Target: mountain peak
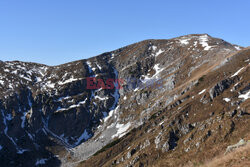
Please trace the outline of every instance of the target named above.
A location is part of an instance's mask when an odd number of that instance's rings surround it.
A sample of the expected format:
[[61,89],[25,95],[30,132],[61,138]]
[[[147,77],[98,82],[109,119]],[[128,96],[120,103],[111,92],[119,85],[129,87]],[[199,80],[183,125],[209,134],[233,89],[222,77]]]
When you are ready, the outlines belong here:
[[[71,62],[56,66],[48,66],[41,64],[16,61],[8,61],[0,63],[0,121],[1,127],[0,154],[3,166],[33,166],[43,164],[47,166],[72,166],[77,164],[81,166],[110,166],[115,164],[123,166],[147,165],[151,166],[159,162],[158,167],[166,163],[170,166],[182,166],[193,158],[205,157],[201,150],[209,150],[207,154],[211,157],[212,148],[207,146],[215,145],[222,150],[224,145],[228,145],[242,137],[247,138],[248,129],[240,124],[249,124],[249,67],[250,49],[242,48],[206,34],[191,34],[185,36],[164,40],[145,40],[92,58]],[[181,161],[177,160],[180,155],[186,157]],[[174,161],[168,162],[174,156]]]

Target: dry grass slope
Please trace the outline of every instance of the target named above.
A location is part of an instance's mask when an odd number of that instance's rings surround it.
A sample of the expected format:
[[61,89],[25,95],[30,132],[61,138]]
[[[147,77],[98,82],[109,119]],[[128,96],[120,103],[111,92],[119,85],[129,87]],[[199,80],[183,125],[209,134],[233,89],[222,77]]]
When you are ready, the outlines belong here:
[[203,165],[202,167],[238,167],[249,167],[250,165],[250,144],[248,141],[248,144],[235,150],[230,153],[225,155],[221,155],[216,157],[212,160]]

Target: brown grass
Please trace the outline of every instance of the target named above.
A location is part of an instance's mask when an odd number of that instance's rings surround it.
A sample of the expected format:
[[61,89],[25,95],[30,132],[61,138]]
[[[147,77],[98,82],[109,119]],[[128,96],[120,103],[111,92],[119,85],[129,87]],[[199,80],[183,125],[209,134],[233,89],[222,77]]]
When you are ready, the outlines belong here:
[[218,156],[209,162],[206,163],[202,166],[205,167],[249,167],[250,165],[250,143],[248,142],[249,143],[245,146],[241,147],[237,149],[232,152],[225,155],[222,155]]

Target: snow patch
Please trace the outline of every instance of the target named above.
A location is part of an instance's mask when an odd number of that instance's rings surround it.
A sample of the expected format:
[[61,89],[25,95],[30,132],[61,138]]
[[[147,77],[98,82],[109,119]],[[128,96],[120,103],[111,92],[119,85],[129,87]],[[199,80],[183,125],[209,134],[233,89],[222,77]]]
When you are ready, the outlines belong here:
[[27,151],[30,151],[26,149],[19,149],[17,152],[17,154],[22,154]]
[[109,111],[109,112],[108,116],[104,118],[104,122],[105,122],[110,118],[112,117],[114,113],[118,110],[119,106],[118,106],[113,110]]
[[37,159],[35,166],[36,164],[36,166],[45,164],[48,159],[40,159],[38,161]]
[[160,68],[159,65],[160,64],[155,64],[153,68],[155,70],[155,74],[151,77],[158,76],[159,73],[164,70],[164,68]]
[[240,69],[235,73],[230,77],[234,77],[240,73],[244,68],[243,66],[241,69]]
[[36,77],[36,82],[41,82],[43,80],[39,77]]
[[102,70],[102,68],[97,62],[96,64],[98,68],[98,69]]
[[181,44],[188,45],[190,43],[188,41],[191,39],[180,39],[179,41]]
[[242,99],[246,100],[250,98],[250,91],[249,91],[244,94],[239,95],[238,98],[242,98]]
[[83,79],[81,78],[74,78],[72,75],[72,77],[62,82],[63,81],[59,81],[58,84],[61,85],[62,85],[76,81]]
[[209,50],[214,46],[209,46],[207,42],[208,42],[208,35],[204,35],[199,37],[199,41],[202,46],[203,48],[204,46],[204,50]]
[[154,51],[158,48],[156,46],[152,46],[152,50]]
[[67,108],[61,108],[59,107],[57,111],[54,112],[58,112],[68,110],[74,108],[80,107],[82,105],[86,103],[87,99],[87,98],[83,101],[82,101],[77,104],[72,105]]
[[8,69],[4,69],[4,72],[10,72],[10,70]]
[[98,99],[102,101],[103,100],[107,100],[109,98],[107,97],[101,97],[96,95],[95,98],[96,99]]
[[158,124],[161,125],[166,121],[163,121]]
[[233,47],[237,50],[241,50],[241,48],[240,47],[236,45],[236,46]]
[[224,101],[229,102],[232,100],[228,98],[223,98]]
[[204,89],[198,93],[199,95],[203,94],[206,90],[207,89]]
[[55,88],[55,83],[51,83],[51,81],[47,81],[49,82],[45,83],[45,86],[49,88]]
[[198,42],[196,40],[194,43],[195,48],[196,47]]
[[125,135],[127,130],[130,128],[131,124],[129,121],[127,124],[118,124],[120,123],[116,124],[116,128],[118,129],[116,134],[111,137],[113,138],[117,137],[120,138]]
[[161,49],[159,51],[155,53],[155,57],[157,57],[165,51]]
[[134,92],[138,91],[140,89],[138,87],[134,89]]
[[21,127],[24,128],[25,128],[25,123],[26,117],[26,113],[23,113],[23,116],[21,118],[22,122],[21,123]]
[[89,139],[91,136],[91,134],[88,134],[87,130],[85,129],[82,135],[78,138],[77,143],[76,141],[74,145],[76,146],[79,145],[82,140],[84,139],[85,141]]
[[[93,68],[91,63],[92,62],[88,61],[86,63],[88,66],[89,73],[95,73],[92,71],[95,71],[95,68]],[[91,75],[93,76],[89,76],[91,77],[95,77],[95,74]]]

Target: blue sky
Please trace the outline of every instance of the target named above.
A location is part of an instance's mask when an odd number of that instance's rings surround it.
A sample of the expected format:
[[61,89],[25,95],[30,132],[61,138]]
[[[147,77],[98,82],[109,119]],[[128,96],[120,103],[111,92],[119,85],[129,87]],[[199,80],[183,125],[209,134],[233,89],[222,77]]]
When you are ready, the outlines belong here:
[[222,38],[227,41],[244,46],[250,46],[250,24],[249,20],[250,16],[250,1],[244,0],[209,0],[207,1],[195,0],[123,0],[32,0],[0,0],[0,61],[16,60],[36,62],[51,65],[57,65],[75,60],[88,58],[109,51],[146,39],[166,39],[188,34],[197,33],[207,33],[212,36]]

